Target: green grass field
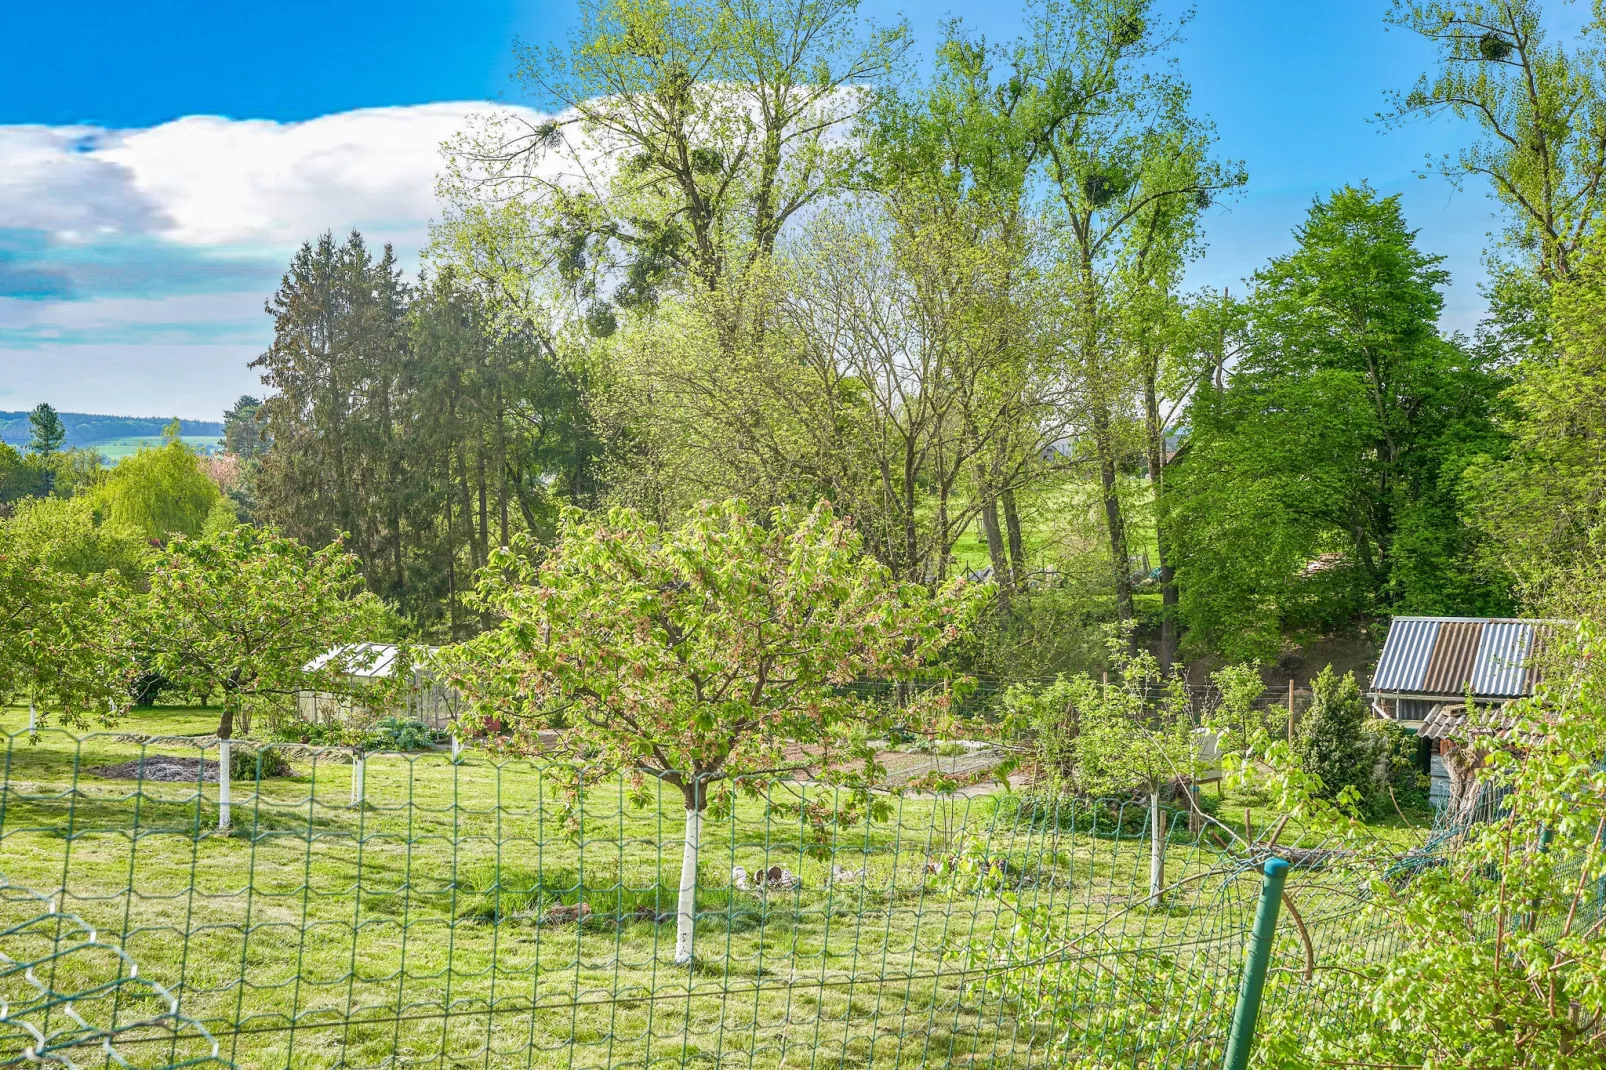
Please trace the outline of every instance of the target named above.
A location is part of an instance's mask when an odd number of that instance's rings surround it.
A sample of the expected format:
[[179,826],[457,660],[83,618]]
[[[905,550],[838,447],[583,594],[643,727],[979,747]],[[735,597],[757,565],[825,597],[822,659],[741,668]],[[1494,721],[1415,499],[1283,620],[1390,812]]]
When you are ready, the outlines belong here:
[[[1103,554],[1108,552],[1102,529],[1102,509],[1097,482],[1062,474],[1053,481],[1019,497],[1023,541],[1028,559],[1056,561],[1084,549]],[[1130,554],[1139,558],[1146,553],[1153,564],[1158,565],[1158,550],[1150,505],[1153,493],[1145,477],[1123,477],[1122,488]],[[979,522],[973,522],[955,544],[954,555],[958,567],[979,570],[991,563]],[[1080,537],[1074,542],[1066,542],[1068,532]]]
[[[145,447],[160,447],[164,441],[161,436],[145,436],[143,437],[127,437],[91,443],[89,447],[99,451],[109,463],[115,463]],[[214,436],[197,435],[184,435],[180,438],[188,445],[204,452],[215,452],[221,448],[220,440]]]
[[[208,733],[216,711],[182,708],[139,713],[113,733],[12,735],[0,795],[0,874],[51,897],[125,949],[145,975],[181,993],[183,1012],[208,1024],[227,1058],[247,1067],[439,1065],[514,1066],[1021,1066],[1042,1062],[1045,1047],[1070,1042],[1142,1065],[1186,1065],[1218,1056],[1258,879],[1180,822],[1171,829],[1167,881],[1178,883],[1162,908],[1147,906],[1148,853],[1143,806],[1037,812],[1014,796],[893,798],[889,820],[815,831],[796,814],[748,797],[708,824],[701,856],[696,965],[674,965],[674,904],[684,824],[678,793],[634,805],[618,780],[592,784],[575,809],[549,768],[470,752],[456,765],[443,753],[368,758],[362,806],[352,806],[354,767],[348,756],[290,751],[295,775],[234,785],[232,834],[217,833],[217,784],[136,782],[96,772],[137,757],[197,757],[182,743],[142,744],[140,736]],[[1050,1021],[1026,1017],[989,982],[1053,967],[1058,1011]],[[1158,999],[1182,1043],[1108,1032],[1111,1023]],[[1035,918],[1078,934],[1075,948],[1040,962],[1016,947]],[[735,865],[751,873],[782,865],[801,886],[756,893],[732,886]],[[827,788],[783,782],[761,786],[770,803],[831,803]],[[1136,987],[1138,961],[1165,962],[1164,980]],[[18,734],[27,712],[0,714],[0,727]],[[95,978],[62,976],[57,987],[92,984]],[[1313,875],[1310,894],[1337,895]]]

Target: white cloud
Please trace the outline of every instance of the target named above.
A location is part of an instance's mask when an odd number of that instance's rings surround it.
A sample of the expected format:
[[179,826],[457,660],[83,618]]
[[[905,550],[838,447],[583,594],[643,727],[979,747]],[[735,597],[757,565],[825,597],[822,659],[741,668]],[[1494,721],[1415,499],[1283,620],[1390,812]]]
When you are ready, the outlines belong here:
[[0,126],[0,228],[39,230],[70,241],[92,235],[148,233],[172,226],[157,206],[133,189],[131,172],[101,153],[108,131],[87,127]]
[[434,182],[443,165],[440,143],[474,125],[473,116],[499,112],[535,113],[480,101],[359,110],[290,123],[193,115],[141,131],[88,127],[0,126],[0,388],[11,405],[47,400],[66,410],[211,416],[245,392],[262,390],[247,362],[261,352],[272,329],[262,307],[294,246],[323,232],[361,229],[371,242],[393,241],[404,263],[415,260],[437,208]]
[[98,234],[146,235],[192,247],[283,248],[330,229],[338,233],[356,227],[382,238],[420,240],[435,210],[434,179],[441,167],[440,144],[469,125],[473,116],[496,110],[536,114],[475,101],[358,110],[292,123],[192,115],[144,130],[111,130],[89,127],[0,126],[0,227],[41,230],[67,241],[93,240]]

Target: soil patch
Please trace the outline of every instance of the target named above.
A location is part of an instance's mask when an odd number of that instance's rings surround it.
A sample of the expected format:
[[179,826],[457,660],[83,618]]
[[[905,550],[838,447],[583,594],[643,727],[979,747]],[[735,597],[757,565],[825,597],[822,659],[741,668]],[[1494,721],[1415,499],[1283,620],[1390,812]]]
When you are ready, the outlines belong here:
[[218,762],[205,759],[155,755],[117,764],[93,768],[87,771],[98,777],[120,780],[142,780],[151,782],[194,783],[198,780],[209,783],[218,783]]

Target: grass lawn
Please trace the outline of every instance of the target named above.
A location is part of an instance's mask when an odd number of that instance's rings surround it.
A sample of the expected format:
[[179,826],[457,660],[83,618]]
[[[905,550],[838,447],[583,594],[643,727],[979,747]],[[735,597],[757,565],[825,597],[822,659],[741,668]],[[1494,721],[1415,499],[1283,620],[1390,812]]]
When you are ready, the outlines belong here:
[[[815,830],[796,813],[750,797],[707,823],[701,858],[696,964],[674,966],[674,911],[684,819],[679,795],[653,793],[638,806],[618,780],[596,782],[573,807],[551,768],[474,753],[369,756],[364,766],[362,805],[352,806],[354,767],[347,755],[290,750],[294,775],[234,785],[232,834],[218,834],[217,784],[117,780],[95,772],[142,756],[207,757],[193,746],[142,743],[137,736],[209,733],[216,711],[176,708],[138,713],[115,731],[78,738],[51,729],[29,742],[25,709],[0,712],[9,739],[0,795],[0,874],[49,896],[126,950],[145,975],[181,993],[182,1009],[222,1038],[222,1055],[250,1068],[472,1064],[479,1066],[1027,1066],[1057,1042],[1154,1066],[1210,1061],[1223,1038],[1259,879],[1178,821],[1170,831],[1166,904],[1146,906],[1150,854],[1143,808],[1086,804],[1046,814],[1009,795],[893,798],[889,820]],[[1056,1020],[1035,1020],[999,992],[1001,979],[1052,976]],[[1304,878],[1307,921],[1353,909],[1353,881]],[[830,805],[828,788],[783,782],[761,786],[770,803]],[[735,866],[752,874],[779,865],[800,885],[753,892],[733,886]],[[1171,1036],[1107,1031],[1153,1003]],[[1049,924],[1076,938],[1045,959],[1022,941]],[[54,982],[59,990],[96,981],[72,964]],[[1282,931],[1278,954],[1298,957],[1295,935]]]

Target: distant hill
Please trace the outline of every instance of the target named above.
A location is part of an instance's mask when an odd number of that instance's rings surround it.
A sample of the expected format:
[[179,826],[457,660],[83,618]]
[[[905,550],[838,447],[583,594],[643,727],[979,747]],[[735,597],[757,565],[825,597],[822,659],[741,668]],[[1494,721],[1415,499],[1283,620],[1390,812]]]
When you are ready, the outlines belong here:
[[[125,451],[117,449],[133,441],[160,442],[164,428],[171,422],[172,417],[133,417],[61,412],[59,414],[66,431],[65,446],[70,447],[99,447],[117,444],[108,453]],[[20,449],[26,448],[31,436],[27,412],[0,411],[0,440]],[[181,428],[185,441],[196,444],[220,439],[224,430],[221,421],[183,420]]]

